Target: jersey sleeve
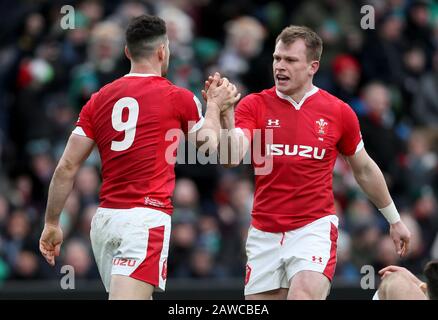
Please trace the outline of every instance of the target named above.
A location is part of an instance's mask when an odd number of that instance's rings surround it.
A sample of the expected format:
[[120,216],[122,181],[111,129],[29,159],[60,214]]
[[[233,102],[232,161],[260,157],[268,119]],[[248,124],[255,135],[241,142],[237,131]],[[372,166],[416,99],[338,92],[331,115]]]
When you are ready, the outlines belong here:
[[245,135],[249,140],[251,142],[253,135],[253,130],[257,128],[256,113],[256,107],[254,104],[254,100],[251,96],[247,96],[239,102],[236,108],[235,113],[235,125],[236,129],[240,129]]
[[89,100],[83,107],[79,115],[79,117],[76,123],[76,127],[73,131],[72,133],[87,137],[91,139],[94,139],[94,135],[92,123],[92,114],[94,106],[94,102],[97,94],[93,94]]
[[361,133],[360,128],[359,122],[357,116],[349,105],[343,103],[341,106],[341,136],[339,141],[337,147],[340,153],[346,156],[351,156],[360,151],[364,146]]
[[190,91],[185,89],[179,88],[176,92],[174,99],[174,104],[176,108],[177,115],[180,121],[182,130],[186,134],[190,132],[194,132],[199,129],[202,125],[204,120],[202,113],[202,105],[198,98]]

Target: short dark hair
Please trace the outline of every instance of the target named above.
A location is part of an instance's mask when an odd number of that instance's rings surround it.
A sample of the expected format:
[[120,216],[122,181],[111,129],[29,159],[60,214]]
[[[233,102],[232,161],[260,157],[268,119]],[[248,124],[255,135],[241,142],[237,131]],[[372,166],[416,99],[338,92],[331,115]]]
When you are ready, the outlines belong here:
[[310,61],[315,60],[320,61],[322,53],[323,46],[323,42],[319,35],[315,32],[309,28],[305,26],[298,26],[292,25],[283,29],[276,39],[276,44],[281,40],[284,44],[288,45],[294,43],[297,39],[301,39],[305,42],[307,54],[307,60]]
[[430,300],[438,300],[438,260],[434,260],[436,261],[431,261],[427,263],[424,269],[424,274],[426,278],[427,287],[428,295]]
[[167,34],[165,21],[158,17],[150,15],[141,15],[131,20],[126,31],[126,41],[128,49],[133,59],[145,57],[149,56],[154,49],[155,41]]

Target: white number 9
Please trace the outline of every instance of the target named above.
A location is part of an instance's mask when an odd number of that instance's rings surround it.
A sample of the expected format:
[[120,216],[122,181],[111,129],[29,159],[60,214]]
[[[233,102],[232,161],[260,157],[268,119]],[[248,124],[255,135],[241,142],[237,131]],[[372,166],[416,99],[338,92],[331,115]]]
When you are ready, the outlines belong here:
[[[139,105],[136,99],[129,97],[125,97],[118,100],[115,104],[113,108],[112,115],[112,125],[115,130],[120,132],[125,130],[125,138],[121,141],[111,141],[111,150],[116,151],[123,151],[129,148],[133,144],[135,136],[139,110]],[[122,113],[125,108],[128,108],[129,112],[127,121],[125,122],[122,121]]]

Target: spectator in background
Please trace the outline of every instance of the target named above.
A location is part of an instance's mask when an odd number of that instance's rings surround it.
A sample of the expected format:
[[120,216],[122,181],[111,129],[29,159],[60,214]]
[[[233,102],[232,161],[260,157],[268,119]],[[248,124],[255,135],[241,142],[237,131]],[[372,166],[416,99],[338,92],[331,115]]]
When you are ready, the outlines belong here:
[[35,243],[35,239],[31,236],[32,229],[27,213],[23,210],[17,209],[12,212],[7,226],[6,235],[3,246],[4,253],[6,261],[13,267],[16,263],[20,253],[26,245],[31,243]]
[[[248,220],[250,216],[250,209],[252,198],[252,184],[245,180],[241,181],[236,174],[227,172],[222,176],[217,189],[216,197],[216,201],[219,205],[217,214],[221,238],[221,245],[218,259],[218,263],[224,267],[229,275],[236,276],[241,276],[244,271],[245,259],[245,251],[244,244],[246,240],[247,232]],[[249,183],[249,189],[247,188]]]
[[344,50],[343,45],[347,34],[355,31],[359,25],[355,21],[359,21],[360,10],[354,2],[342,0],[311,0],[302,2],[300,7],[293,13],[291,20],[293,24],[306,26],[314,30],[321,36],[324,44],[324,53],[321,60],[320,72],[325,74],[329,73],[331,60]]
[[80,217],[75,229],[76,231],[76,237],[83,239],[87,241],[90,240],[90,236],[91,224],[93,218],[96,212],[98,207],[96,202],[96,204],[90,204],[85,207],[81,216]]
[[[403,144],[394,131],[394,119],[391,108],[390,94],[385,84],[374,82],[365,86],[362,93],[363,111],[361,111],[365,114],[359,115],[359,121],[364,142],[367,146],[368,153],[372,157],[382,170],[386,177],[396,177],[394,174],[399,171],[398,155],[403,152]],[[388,185],[393,185],[395,181],[388,181]]]
[[413,215],[415,218],[421,229],[422,237],[422,243],[424,247],[425,253],[428,256],[432,247],[434,240],[438,233],[438,210],[437,201],[435,195],[430,187],[424,186],[417,194],[416,200],[413,206]]
[[211,252],[202,248],[196,248],[192,254],[190,258],[190,272],[189,277],[196,279],[214,279],[212,278],[220,279],[224,277],[225,275],[221,269],[221,267],[215,263],[215,259]]
[[[221,72],[232,80],[240,87],[241,91],[246,92],[254,90],[254,80],[257,80],[257,85],[260,86],[260,83],[265,81],[258,76],[262,70],[263,65],[255,63],[258,57],[262,52],[264,39],[266,38],[266,31],[262,24],[255,18],[247,16],[242,16],[228,22],[225,26],[226,33],[225,46],[218,60],[218,67]],[[267,74],[269,70],[264,70],[263,74]]]
[[168,29],[170,51],[172,52],[172,64],[169,65],[169,78],[177,85],[186,88],[199,95],[202,86],[202,82],[205,77],[199,68],[200,67],[198,63],[195,59],[195,55],[193,47],[194,33],[194,22],[190,16],[182,10],[175,6],[170,4],[167,4],[158,6],[158,16],[165,18]]
[[437,172],[436,169],[438,165],[438,159],[437,154],[433,151],[431,143],[432,137],[429,131],[417,129],[411,132],[407,145],[407,153],[404,162],[404,171],[403,175],[405,180],[404,185],[404,189],[412,196],[418,195],[423,186],[432,186],[437,176]]
[[210,215],[204,215],[197,221],[198,227],[198,231],[199,233],[197,241],[197,247],[202,248],[210,254],[215,261],[221,247],[221,243],[222,241],[217,220],[214,216]]
[[68,238],[75,232],[75,228],[79,219],[80,214],[81,210],[81,197],[77,190],[73,190],[68,197],[63,210],[60,217],[60,223],[64,236]]
[[392,240],[389,236],[385,235],[379,239],[379,240],[377,244],[376,256],[373,265],[375,268],[380,269],[388,265],[394,265],[399,263],[399,257],[394,253],[392,248],[393,244]]
[[149,12],[144,3],[140,1],[136,0],[131,0],[125,1],[119,3],[114,13],[108,17],[108,20],[116,22],[122,29],[126,29],[128,25],[130,20],[134,18],[144,14],[148,14]]
[[178,278],[186,277],[189,275],[190,257],[195,248],[197,235],[196,230],[196,225],[194,220],[189,218],[189,216],[184,216],[179,220],[175,218],[173,221],[172,229],[169,252],[171,258],[167,261],[168,267],[168,276]]
[[406,24],[403,33],[407,41],[408,47],[416,46],[420,47],[425,54],[426,60],[427,65],[430,65],[431,60],[434,50],[433,38],[432,33],[432,27],[430,23],[428,6],[431,1],[427,0],[413,0],[407,9],[407,15]]
[[382,233],[381,227],[379,226],[378,219],[372,206],[368,200],[362,196],[358,196],[358,197],[351,199],[348,206],[345,210],[345,221],[344,230],[348,231],[351,235],[351,262],[360,270],[361,266],[368,264],[375,259],[376,250]]
[[76,178],[76,183],[75,187],[79,194],[81,201],[81,206],[84,207],[90,204],[98,203],[99,198],[98,197],[98,191],[100,187],[100,181],[98,173],[95,167],[91,166],[84,166],[80,168]]
[[412,111],[414,123],[422,126],[433,127],[437,125],[438,121],[438,91],[435,89],[438,88],[438,50],[436,50],[433,59],[433,70],[426,73],[422,73],[417,89],[414,93]]
[[375,33],[371,32],[366,33],[367,38],[362,51],[361,64],[363,67],[364,80],[368,82],[378,80],[391,85],[399,85],[403,78],[402,54],[404,46],[402,33],[404,24],[404,17],[395,12],[387,12],[377,23]]
[[199,199],[200,195],[196,185],[192,180],[186,178],[182,178],[177,180],[175,184],[175,188],[173,198],[175,204],[174,215],[173,215],[177,221],[179,218],[183,219],[187,218],[195,220],[199,215],[200,206]]
[[96,265],[90,254],[90,247],[85,242],[85,241],[79,238],[74,238],[65,243],[65,251],[63,259],[64,264],[72,266],[74,268],[75,276],[81,279],[99,279],[99,273]]
[[361,275],[360,272],[360,266],[356,266],[352,261],[351,252],[352,248],[351,241],[352,241],[350,236],[347,232],[340,228],[338,233],[337,250],[337,267],[335,272],[335,276],[342,279],[342,280],[352,284],[357,282]]
[[13,272],[10,279],[19,280],[38,280],[41,276],[39,262],[39,258],[35,252],[36,251],[23,250],[18,253],[13,266]]
[[9,216],[10,205],[8,199],[5,195],[1,194],[0,195],[0,240],[3,234],[4,235],[6,230],[6,226]]
[[329,90],[331,93],[347,103],[350,104],[355,101],[358,97],[359,83],[360,82],[361,70],[359,63],[352,55],[342,54],[335,57],[332,64],[332,70],[334,87]]
[[129,67],[127,60],[123,58],[123,33],[121,28],[114,22],[107,21],[105,22],[100,22],[92,29],[87,47],[87,56],[88,60],[84,63],[76,67],[73,71],[69,93],[72,103],[77,111],[89,99],[92,93],[97,91],[102,86],[128,73]]
[[419,224],[413,216],[411,212],[402,212],[402,218],[405,223],[411,232],[412,237],[411,248],[409,253],[402,263],[406,267],[416,274],[420,274],[422,271],[422,266],[430,259],[430,255],[427,248],[423,242],[423,234],[421,228]]
[[413,117],[412,103],[413,103],[415,95],[420,91],[420,76],[424,73],[425,67],[425,54],[423,50],[419,47],[411,47],[405,51],[403,55],[404,75],[402,82],[401,89],[402,106],[403,110],[397,110],[396,118],[404,117],[405,119],[409,119]]

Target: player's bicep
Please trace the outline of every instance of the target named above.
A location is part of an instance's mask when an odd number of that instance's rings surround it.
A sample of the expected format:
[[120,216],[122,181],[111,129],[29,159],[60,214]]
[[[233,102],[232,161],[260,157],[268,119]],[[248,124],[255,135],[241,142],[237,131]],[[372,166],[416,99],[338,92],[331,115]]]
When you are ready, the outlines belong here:
[[70,172],[74,173],[78,170],[81,165],[88,157],[93,149],[95,144],[93,140],[85,136],[80,135],[72,133],[67,143],[67,145],[61,158],[59,162],[58,167]]
[[250,143],[252,141],[254,130],[257,126],[256,111],[256,107],[251,101],[253,100],[247,97],[241,100],[236,109],[235,114],[235,123],[236,130],[240,130],[238,134],[244,135]]
[[205,120],[202,114],[202,104],[196,96],[188,90],[179,91],[175,98],[177,99],[176,104],[178,107],[179,118],[181,122],[181,127],[185,135],[197,132],[203,125]]
[[339,152],[343,155],[348,157],[354,155],[358,153],[364,148],[364,144],[361,135],[359,122],[357,117],[353,110],[346,104],[341,106],[341,136],[337,144],[337,148]]
[[374,161],[368,154],[363,147],[360,151],[351,156],[347,156],[347,160],[355,176],[357,181],[361,180],[364,181],[364,180],[372,182],[377,182],[373,177],[378,177],[381,173],[380,169]]
[[244,130],[240,128],[236,128],[231,130],[231,133],[233,137],[231,141],[235,144],[232,149],[236,151],[237,150],[239,157],[239,162],[243,159],[245,155],[248,151],[250,147],[252,134],[251,133],[249,129]]
[[368,165],[371,160],[371,159],[364,148],[361,149],[361,150],[357,152],[350,156],[344,156],[354,173],[355,172],[359,172]]

